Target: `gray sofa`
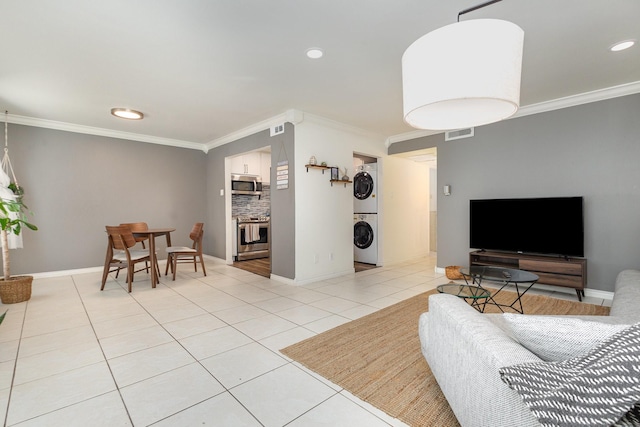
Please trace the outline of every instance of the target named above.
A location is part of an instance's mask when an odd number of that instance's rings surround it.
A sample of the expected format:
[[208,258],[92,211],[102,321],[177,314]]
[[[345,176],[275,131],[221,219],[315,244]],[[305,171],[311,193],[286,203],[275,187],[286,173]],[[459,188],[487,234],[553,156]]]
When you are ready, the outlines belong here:
[[[481,314],[463,300],[453,295],[437,294],[429,297],[429,312],[421,315],[419,322],[419,335],[423,354],[454,413],[462,426],[486,427],[511,426],[541,426],[519,396],[501,380],[499,371],[502,367],[531,362],[541,362],[540,358],[516,341],[504,326],[504,317],[499,314]],[[624,270],[617,277],[610,316],[580,316],[579,319],[615,324],[630,324],[640,321],[640,270]]]

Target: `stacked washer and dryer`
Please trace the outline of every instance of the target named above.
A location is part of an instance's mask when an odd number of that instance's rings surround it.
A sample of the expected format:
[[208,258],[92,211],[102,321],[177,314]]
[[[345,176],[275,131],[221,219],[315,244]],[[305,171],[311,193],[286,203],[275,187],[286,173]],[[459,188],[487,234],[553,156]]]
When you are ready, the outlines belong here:
[[376,265],[378,261],[377,238],[377,215],[378,211],[377,200],[377,163],[372,163],[359,166],[353,179],[354,199],[354,261],[364,263],[372,264]]

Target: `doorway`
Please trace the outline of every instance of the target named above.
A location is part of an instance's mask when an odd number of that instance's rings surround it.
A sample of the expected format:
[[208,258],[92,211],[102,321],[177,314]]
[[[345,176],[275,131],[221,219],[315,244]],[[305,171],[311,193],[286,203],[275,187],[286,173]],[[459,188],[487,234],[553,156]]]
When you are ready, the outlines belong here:
[[[227,158],[229,184],[230,194],[227,218],[230,222],[231,240],[231,266],[266,277],[270,277],[271,271],[271,184],[271,146],[264,147]],[[252,183],[250,191],[241,186],[245,181]],[[239,185],[231,185],[232,181]]]

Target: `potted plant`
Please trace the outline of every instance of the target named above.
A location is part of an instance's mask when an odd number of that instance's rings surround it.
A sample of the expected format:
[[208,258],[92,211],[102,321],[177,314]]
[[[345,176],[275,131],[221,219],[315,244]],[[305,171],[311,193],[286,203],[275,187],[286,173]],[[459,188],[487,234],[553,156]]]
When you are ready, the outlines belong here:
[[0,228],[2,247],[2,256],[4,277],[0,279],[0,298],[3,304],[7,304],[16,303],[28,300],[31,295],[32,276],[19,276],[11,277],[10,270],[9,245],[8,235],[11,234],[18,236],[25,226],[32,230],[37,230],[37,227],[26,220],[25,209],[29,209],[24,204],[22,198],[24,192],[23,188],[12,183],[8,187],[0,190],[6,190],[0,192]]

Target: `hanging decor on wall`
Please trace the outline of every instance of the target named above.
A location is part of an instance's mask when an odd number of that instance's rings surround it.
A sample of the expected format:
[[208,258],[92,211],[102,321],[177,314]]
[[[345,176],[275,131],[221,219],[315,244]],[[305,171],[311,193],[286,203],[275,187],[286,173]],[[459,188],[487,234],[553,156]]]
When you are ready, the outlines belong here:
[[289,163],[284,145],[282,142],[280,152],[278,157],[276,173],[276,189],[279,190],[288,189],[289,185]]

